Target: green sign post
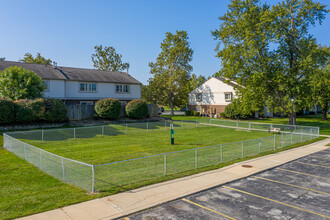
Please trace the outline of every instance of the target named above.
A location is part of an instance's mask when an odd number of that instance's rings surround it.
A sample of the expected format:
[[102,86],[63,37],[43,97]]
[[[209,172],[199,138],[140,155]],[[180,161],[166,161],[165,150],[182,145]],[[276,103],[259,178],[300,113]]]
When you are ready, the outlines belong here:
[[173,124],[170,125],[171,141],[171,145],[174,145],[174,137],[173,136],[175,133],[173,129]]

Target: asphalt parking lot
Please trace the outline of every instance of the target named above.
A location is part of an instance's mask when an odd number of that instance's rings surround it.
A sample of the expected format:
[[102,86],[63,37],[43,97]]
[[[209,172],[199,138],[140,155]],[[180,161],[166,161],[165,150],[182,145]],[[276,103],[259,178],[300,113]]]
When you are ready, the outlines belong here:
[[185,197],[123,218],[135,220],[142,219],[148,220],[165,219],[300,219],[330,219],[330,147],[329,149],[315,153],[264,172],[242,179]]

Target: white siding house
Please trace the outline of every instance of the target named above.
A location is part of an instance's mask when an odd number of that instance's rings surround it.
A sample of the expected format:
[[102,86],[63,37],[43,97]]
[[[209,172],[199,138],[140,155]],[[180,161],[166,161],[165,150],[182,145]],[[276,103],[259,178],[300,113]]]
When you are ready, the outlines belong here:
[[50,65],[36,64],[29,64],[20,62],[0,61],[0,70],[4,70],[10,66],[18,66],[32,71],[42,78],[46,88],[44,92],[44,96],[50,98],[55,98],[63,100],[67,104],[94,104],[95,101],[106,98],[115,98],[119,100],[124,104],[128,101],[135,99],[141,99],[141,88],[142,84],[137,80],[128,74],[123,72],[118,72],[102,71],[93,69],[89,69],[65,67],[59,67]]
[[237,83],[233,82],[225,83],[225,79],[220,77],[216,78],[217,77],[212,77],[200,86],[195,89],[189,93],[189,109],[198,111],[202,115],[213,115],[218,117],[221,112],[223,112],[226,106],[231,103],[231,101],[235,96],[235,92],[234,85]]

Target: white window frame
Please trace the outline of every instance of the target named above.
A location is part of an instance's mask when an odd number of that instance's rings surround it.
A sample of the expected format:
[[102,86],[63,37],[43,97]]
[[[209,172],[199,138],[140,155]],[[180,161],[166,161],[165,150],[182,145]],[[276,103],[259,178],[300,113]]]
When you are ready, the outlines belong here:
[[94,105],[93,101],[80,101],[80,105],[84,105],[82,104],[89,105]]
[[125,94],[129,94],[130,92],[130,85],[126,84],[116,84],[115,87],[115,92],[118,93]]
[[[224,96],[225,101],[232,101],[232,92],[226,92],[225,91]],[[229,98],[226,98],[226,95],[229,95]]]
[[197,102],[201,102],[202,100],[202,93],[196,93],[196,100]]
[[[79,84],[78,91],[82,93],[97,93],[98,91],[98,85],[97,83],[83,82],[79,82]],[[84,90],[82,92],[81,87],[82,84],[86,85],[84,86]],[[95,85],[95,91],[92,90],[92,86]]]
[[48,87],[42,92],[49,92],[50,90],[50,80],[42,80],[43,85],[46,85]]

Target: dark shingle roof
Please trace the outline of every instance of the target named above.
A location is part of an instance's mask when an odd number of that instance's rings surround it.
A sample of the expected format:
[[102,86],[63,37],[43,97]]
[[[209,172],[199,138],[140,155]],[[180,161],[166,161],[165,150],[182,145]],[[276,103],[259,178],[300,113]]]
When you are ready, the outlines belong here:
[[77,68],[67,67],[58,67],[54,68],[52,65],[36,64],[31,64],[19,62],[5,61],[0,61],[0,72],[10,66],[17,66],[25,68],[30,70],[34,72],[39,76],[44,79],[66,80],[77,81],[99,82],[110,83],[117,83],[138,84],[142,84],[140,82],[128,74],[124,72],[116,72],[104,71],[92,69]]
[[30,70],[34,72],[39,76],[44,79],[56,79],[63,80],[67,78],[62,74],[62,73],[55,69],[50,65],[33,64],[29,64],[21,62],[4,61],[0,61],[0,71],[2,71],[7,68],[11,66],[15,66],[22,67],[26,69]]

